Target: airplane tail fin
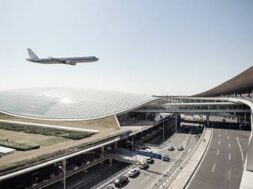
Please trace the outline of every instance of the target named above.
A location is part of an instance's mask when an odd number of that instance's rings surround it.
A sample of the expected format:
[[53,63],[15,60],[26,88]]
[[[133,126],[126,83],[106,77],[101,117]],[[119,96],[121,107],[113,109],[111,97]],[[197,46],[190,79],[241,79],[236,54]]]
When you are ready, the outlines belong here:
[[29,58],[32,59],[37,60],[40,58],[31,50],[33,49],[28,48],[27,51],[28,49]]

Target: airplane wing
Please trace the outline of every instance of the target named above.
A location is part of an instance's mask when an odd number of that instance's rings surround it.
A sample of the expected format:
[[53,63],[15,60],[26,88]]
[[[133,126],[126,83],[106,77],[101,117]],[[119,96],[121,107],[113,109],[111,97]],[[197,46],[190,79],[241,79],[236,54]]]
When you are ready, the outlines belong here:
[[65,60],[52,57],[49,57],[50,59],[60,63],[66,63],[66,61]]
[[59,63],[71,65],[76,65],[76,61],[71,60],[67,59],[62,59],[51,57],[49,57],[50,59]]

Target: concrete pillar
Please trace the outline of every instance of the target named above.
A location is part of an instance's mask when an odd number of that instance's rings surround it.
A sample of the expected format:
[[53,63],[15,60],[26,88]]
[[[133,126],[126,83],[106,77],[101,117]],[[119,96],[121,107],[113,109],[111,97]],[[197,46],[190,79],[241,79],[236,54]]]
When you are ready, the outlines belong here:
[[105,154],[105,146],[102,146],[101,149],[102,156],[103,155]]
[[210,124],[209,115],[209,114],[206,114],[206,121],[208,128]]
[[177,115],[179,114],[176,114],[175,117],[175,131],[177,134],[178,122],[178,116]]
[[109,162],[109,166],[112,167],[112,159],[110,157]]
[[114,144],[114,148],[117,149],[118,147],[118,143],[116,141]]
[[247,120],[246,119],[247,117],[245,116],[247,116],[245,112],[244,117],[244,127],[246,124]]
[[248,171],[253,171],[253,141],[252,137],[253,123],[253,115],[251,111],[251,134],[249,140],[250,142],[248,150],[247,161],[247,167],[246,167]]

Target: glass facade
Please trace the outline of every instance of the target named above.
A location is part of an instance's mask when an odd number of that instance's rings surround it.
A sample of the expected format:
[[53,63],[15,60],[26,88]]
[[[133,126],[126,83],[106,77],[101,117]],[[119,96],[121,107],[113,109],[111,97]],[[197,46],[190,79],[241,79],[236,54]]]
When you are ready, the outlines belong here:
[[92,90],[81,89],[63,88],[45,88],[39,89],[23,89],[3,91],[0,92],[0,111],[21,116],[42,118],[49,119],[81,119],[85,120],[89,119],[93,119],[123,112],[143,105],[156,99],[152,97],[126,93],[106,91]]

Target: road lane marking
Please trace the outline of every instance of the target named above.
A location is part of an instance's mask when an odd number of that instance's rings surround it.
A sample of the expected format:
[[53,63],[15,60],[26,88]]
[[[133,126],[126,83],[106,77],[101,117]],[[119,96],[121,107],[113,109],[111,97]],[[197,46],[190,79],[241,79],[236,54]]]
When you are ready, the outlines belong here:
[[228,180],[230,180],[231,170],[229,170],[228,176]]
[[228,147],[230,148],[231,147],[229,142]]
[[231,160],[231,154],[229,152],[229,160]]
[[220,139],[218,142],[219,146],[220,144]]
[[146,178],[141,181],[141,185],[142,184],[148,180],[149,179],[150,179],[148,175]]
[[217,157],[219,154],[219,148],[217,151]]
[[229,136],[227,136],[228,141],[229,140]]
[[216,165],[215,162],[212,169],[212,173],[213,173]]
[[221,134],[219,134],[219,139],[221,136]]
[[242,166],[244,166],[244,157],[240,143],[238,137],[236,137],[237,142],[241,153],[242,161],[243,162]]

